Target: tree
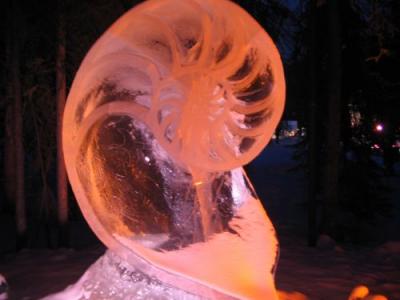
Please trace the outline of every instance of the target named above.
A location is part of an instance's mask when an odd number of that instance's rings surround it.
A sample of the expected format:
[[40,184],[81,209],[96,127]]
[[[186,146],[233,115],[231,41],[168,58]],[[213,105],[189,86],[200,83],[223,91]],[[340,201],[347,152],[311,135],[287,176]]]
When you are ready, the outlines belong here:
[[59,234],[59,246],[65,247],[69,246],[68,225],[68,190],[66,172],[63,154],[62,141],[62,123],[66,97],[66,76],[65,71],[66,43],[65,21],[64,12],[63,1],[58,1],[59,18],[58,23],[57,37],[58,43],[57,43],[56,66],[56,90],[57,112],[57,188],[58,210]]
[[25,201],[24,166],[24,155],[23,120],[22,95],[20,73],[20,48],[22,32],[21,31],[21,14],[19,6],[19,1],[14,1],[10,0],[8,3],[10,13],[7,18],[10,30],[11,36],[9,40],[11,44],[10,60],[9,64],[11,93],[12,93],[13,102],[12,115],[14,140],[15,160],[15,196],[15,204],[17,236],[17,249],[20,249],[26,246],[27,242],[27,226]]
[[[11,210],[14,209],[15,203],[14,204],[15,190],[15,148],[14,117],[12,95],[13,95],[12,86],[9,82],[4,92],[5,96],[4,129],[4,136],[3,140],[4,146],[3,167],[4,169],[3,174],[4,178],[3,183],[6,203],[5,207]],[[5,68],[7,71],[11,70],[10,66],[11,58],[11,36],[10,31],[6,31],[5,52]],[[7,17],[6,23],[10,25],[11,21]]]
[[[317,62],[318,81],[314,83],[310,75],[312,89],[316,89],[317,99],[316,104],[316,116],[319,126],[314,130],[309,122],[308,129],[309,171],[317,163],[316,177],[310,175],[310,180],[314,180],[317,198],[321,199],[320,232],[328,234],[338,240],[349,239],[354,242],[361,241],[358,237],[362,224],[372,223],[376,215],[389,211],[389,203],[383,199],[387,192],[381,182],[381,174],[377,165],[371,162],[371,148],[374,135],[372,128],[376,118],[390,119],[390,112],[396,111],[394,103],[389,104],[390,93],[383,83],[381,73],[371,70],[368,65],[371,49],[374,42],[368,30],[372,23],[368,10],[374,5],[370,4],[361,8],[351,1],[332,2],[328,1],[317,1],[317,33],[318,47],[315,54],[312,42],[308,52]],[[309,211],[309,224],[314,222],[315,207],[312,203],[315,199],[311,197]],[[311,145],[314,133],[318,132],[315,137],[320,148],[316,152]],[[383,8],[389,4],[379,3],[381,14],[387,10]],[[387,55],[375,50],[380,60]],[[352,121],[357,113],[360,116],[356,122]],[[390,19],[383,14],[385,20]],[[313,102],[313,96],[308,100]],[[313,105],[308,105],[311,111]],[[312,197],[312,187],[309,193]],[[314,239],[309,236],[309,242]]]
[[307,188],[308,208],[308,245],[312,247],[316,246],[317,238],[317,205],[316,196],[317,174],[317,136],[316,132],[317,128],[316,124],[317,104],[317,79],[316,81],[317,73],[317,60],[316,55],[317,47],[316,32],[317,28],[316,17],[316,1],[311,0],[309,4],[310,6],[310,35],[309,39],[310,43],[309,64],[310,82],[310,94],[308,110],[308,155],[307,159],[308,171],[308,184]]
[[328,1],[327,7],[328,11],[328,34],[329,38],[328,43],[328,76],[327,99],[328,103],[327,124],[325,134],[326,141],[325,164],[322,183],[323,209],[324,216],[323,221],[322,230],[327,233],[332,233],[335,220],[335,215],[338,208],[339,192],[339,167],[341,151],[341,135],[341,106],[342,60],[342,51],[341,28],[339,4],[335,1]]

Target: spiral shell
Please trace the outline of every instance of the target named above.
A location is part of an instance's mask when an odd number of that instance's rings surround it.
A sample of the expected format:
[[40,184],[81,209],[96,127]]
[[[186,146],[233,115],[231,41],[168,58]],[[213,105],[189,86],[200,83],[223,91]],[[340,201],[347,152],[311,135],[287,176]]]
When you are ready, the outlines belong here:
[[[149,0],[129,11],[107,30],[87,54],[73,82],[64,113],[63,143],[68,175],[82,211],[93,230],[106,245],[135,266],[159,277],[164,281],[176,284],[169,274],[180,274],[197,282],[211,286],[220,292],[238,296],[270,295],[268,299],[275,299],[271,270],[269,288],[264,280],[265,265],[274,270],[277,247],[274,231],[241,166],[252,160],[268,142],[282,114],[284,103],[285,85],[280,57],[272,41],[262,28],[241,8],[226,0]],[[238,250],[215,263],[212,253],[217,249],[223,249],[226,244]],[[247,279],[232,276],[225,278],[222,273],[231,271],[234,266],[246,270]],[[202,257],[202,266],[191,266],[179,261],[179,257],[190,259]],[[179,286],[190,291],[188,282]],[[242,235],[248,235],[246,242],[241,239]],[[147,263],[157,267],[157,273]],[[265,232],[271,232],[271,236],[265,237]]]
[[247,163],[253,159],[269,141],[282,113],[284,104],[284,79],[280,57],[272,41],[261,27],[244,11],[229,1],[162,0],[158,1],[148,1],[130,11],[116,22],[93,47],[82,64],[69,97],[66,118],[68,129],[69,141],[73,140],[93,122],[105,114],[128,114],[141,119],[150,129],[165,150],[180,164],[210,170],[229,170]]

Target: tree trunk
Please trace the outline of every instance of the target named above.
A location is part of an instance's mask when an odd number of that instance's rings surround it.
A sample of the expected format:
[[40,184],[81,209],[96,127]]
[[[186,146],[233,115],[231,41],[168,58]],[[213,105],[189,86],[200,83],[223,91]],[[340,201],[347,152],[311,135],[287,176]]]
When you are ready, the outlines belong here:
[[66,41],[64,13],[62,1],[58,1],[59,16],[58,29],[58,42],[56,58],[56,84],[57,118],[57,187],[58,209],[59,237],[58,243],[60,247],[69,247],[68,215],[69,210],[68,205],[67,180],[62,145],[62,127],[63,115],[66,98],[66,86],[65,63],[65,58],[66,52],[65,45]]
[[311,10],[310,25],[310,62],[309,66],[310,82],[310,96],[308,114],[308,130],[307,134],[308,140],[308,187],[307,191],[308,203],[308,245],[312,247],[316,247],[317,235],[317,213],[316,192],[317,170],[317,161],[316,122],[316,117],[317,111],[316,106],[317,88],[316,71],[317,73],[316,65],[317,67],[316,60],[317,60],[316,49],[317,45],[316,40],[317,21],[316,23],[316,1],[310,1]]
[[21,24],[19,6],[18,1],[10,1],[9,5],[11,14],[7,17],[9,22],[12,34],[10,38],[11,45],[10,62],[10,67],[11,87],[13,102],[13,122],[15,154],[15,210],[17,234],[17,250],[27,246],[27,227],[25,202],[24,183],[24,161],[23,118],[22,100],[20,74],[20,46],[21,32],[20,28]]
[[[4,208],[8,211],[14,211],[15,197],[15,180],[16,176],[15,167],[15,143],[14,120],[14,113],[13,111],[14,107],[13,102],[9,100],[11,99],[13,94],[13,89],[10,81],[7,85],[7,104],[4,123],[5,132],[4,143],[4,158],[3,156],[4,163],[3,168],[4,166],[3,174],[4,178],[3,185],[4,185],[5,199]],[[6,34],[8,35],[6,43],[6,68],[10,70],[10,37],[9,39],[10,34]]]
[[[5,201],[4,205],[5,209],[13,211],[14,207],[15,187],[15,143],[14,122],[13,101],[11,101],[13,93],[13,90],[11,82],[6,82],[7,87],[6,92],[6,109],[4,123],[5,132],[4,141],[4,158],[3,156],[4,166],[3,173],[4,179],[3,183],[5,195]],[[5,64],[7,72],[10,73],[11,67],[12,39],[10,32],[10,30],[6,30],[5,37]],[[10,15],[6,15],[6,23],[9,27],[12,25]]]
[[14,131],[14,124],[13,120],[14,116],[13,111],[13,105],[9,104],[6,109],[5,125],[4,156],[4,182],[5,200],[4,207],[7,211],[11,210],[14,206],[15,190],[15,179],[16,175],[15,168],[15,144],[14,140],[15,136]]
[[327,97],[328,103],[328,108],[327,123],[325,135],[326,141],[326,146],[325,165],[322,183],[322,189],[324,202],[323,211],[323,219],[322,230],[326,233],[334,235],[335,229],[335,219],[338,207],[339,187],[339,167],[341,147],[340,145],[341,113],[341,88],[342,74],[341,35],[340,20],[339,1],[330,0],[328,3],[328,84],[328,93]]

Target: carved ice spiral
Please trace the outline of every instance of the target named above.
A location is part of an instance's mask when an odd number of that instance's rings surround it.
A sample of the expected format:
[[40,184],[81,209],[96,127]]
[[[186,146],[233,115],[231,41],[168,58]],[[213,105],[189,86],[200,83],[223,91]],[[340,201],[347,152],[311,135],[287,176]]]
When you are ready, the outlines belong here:
[[[63,144],[68,174],[75,194],[86,219],[101,240],[110,248],[142,270],[146,264],[142,260],[149,261],[158,268],[181,274],[230,294],[247,295],[251,293],[265,294],[268,289],[262,281],[257,287],[247,288],[262,278],[265,268],[260,269],[245,253],[254,253],[273,273],[277,249],[273,230],[242,169],[238,168],[252,160],[269,141],[283,111],[285,87],[282,64],[277,50],[266,32],[241,8],[226,0],[150,0],[130,10],[108,29],[87,54],[73,82],[64,113]],[[216,275],[231,268],[230,258],[247,270],[248,282],[240,278],[226,280]],[[224,268],[213,264],[212,254],[219,245],[230,245],[238,251],[218,263]],[[202,252],[202,265],[191,267],[177,262],[180,256],[193,257]],[[169,274],[165,272],[163,280],[169,282]],[[206,242],[210,240],[215,244],[212,248]],[[243,243],[242,236],[248,235],[247,241]],[[211,271],[215,278],[208,277]]]
[[93,47],[82,65],[69,98],[68,109],[74,118],[67,123],[72,131],[71,139],[102,115],[126,113],[140,119],[149,126],[159,142],[176,161],[186,166],[193,166],[210,170],[228,170],[245,164],[252,160],[268,142],[282,113],[284,102],[284,85],[283,72],[279,55],[273,43],[263,29],[244,11],[234,4],[227,1],[164,0],[146,2],[130,11],[114,24]]

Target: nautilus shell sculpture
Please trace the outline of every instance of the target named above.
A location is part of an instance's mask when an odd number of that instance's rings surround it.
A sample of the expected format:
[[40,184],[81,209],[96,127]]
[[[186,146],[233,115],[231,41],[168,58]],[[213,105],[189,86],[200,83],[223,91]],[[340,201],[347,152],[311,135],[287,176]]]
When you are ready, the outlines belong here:
[[149,0],[131,9],[107,30],[87,54],[74,80],[67,102],[64,117],[63,138],[64,152],[69,178],[82,211],[91,228],[107,247],[131,265],[165,283],[205,298],[228,298],[277,299],[273,278],[278,249],[274,230],[241,166],[251,161],[269,141],[282,114],[284,103],[284,78],[280,56],[269,36],[253,18],[237,5],[226,0]]

